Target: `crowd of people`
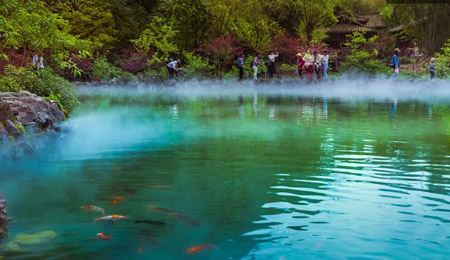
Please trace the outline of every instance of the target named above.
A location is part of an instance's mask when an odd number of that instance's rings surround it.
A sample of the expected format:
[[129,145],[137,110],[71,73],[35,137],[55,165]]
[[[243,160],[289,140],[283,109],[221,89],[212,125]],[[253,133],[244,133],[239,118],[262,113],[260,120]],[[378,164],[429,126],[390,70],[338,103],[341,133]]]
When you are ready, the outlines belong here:
[[[299,52],[296,55],[297,63],[295,72],[301,81],[305,80],[305,81],[310,83],[315,82],[320,82],[328,78],[329,61],[330,57],[329,53],[326,49],[322,52],[316,51],[309,49],[303,54]],[[266,69],[268,75],[268,79],[273,79],[276,72],[276,60],[279,56],[279,53],[274,51],[270,51],[263,64],[263,58],[261,53],[256,54],[250,63],[250,67],[252,72],[251,78],[256,81],[259,80],[260,66],[264,64]],[[390,66],[393,70],[392,78],[397,78],[400,71],[400,54],[401,52],[399,48],[395,48]],[[166,65],[170,79],[174,79],[174,77],[178,77],[178,72],[181,71],[180,64],[181,62],[170,58]],[[236,65],[238,69],[238,76],[239,80],[243,80],[244,78],[245,56],[242,54],[238,56]],[[433,56],[428,63],[428,67],[431,79],[435,78],[435,59]],[[39,60],[36,60],[36,64],[38,64]],[[35,64],[34,59],[33,57],[33,64]]]
[[[305,54],[299,53],[296,54],[297,62],[296,73],[301,80],[305,78],[309,82],[317,81],[321,81],[327,78],[329,56],[328,51],[324,51],[323,54],[317,51],[313,53],[309,48]],[[274,51],[270,51],[268,55],[265,63],[269,79],[273,78],[276,71],[276,60],[279,56],[279,53]],[[250,66],[252,69],[253,74],[252,77],[253,80],[258,80],[259,70],[261,64],[262,56],[259,52],[251,62]],[[239,73],[239,80],[243,80],[244,76],[244,65],[245,57],[244,55],[240,55],[237,60],[237,65]]]

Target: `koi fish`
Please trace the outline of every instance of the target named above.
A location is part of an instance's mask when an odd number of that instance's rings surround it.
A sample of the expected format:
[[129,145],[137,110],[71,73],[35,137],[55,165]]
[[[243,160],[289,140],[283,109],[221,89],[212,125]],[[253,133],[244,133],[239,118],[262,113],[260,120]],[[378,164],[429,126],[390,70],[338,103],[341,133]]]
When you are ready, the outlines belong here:
[[122,196],[117,196],[114,198],[118,201],[124,201],[124,197]]
[[184,214],[183,212],[171,210],[170,209],[157,207],[153,205],[149,204],[151,205],[148,205],[148,208],[153,211],[161,214],[165,214],[169,216],[174,219],[182,220],[186,223],[192,226],[198,226],[202,225],[196,220]]
[[118,201],[116,200],[111,200],[111,202],[110,200],[111,204],[116,205],[118,204]]
[[92,205],[88,205],[86,206],[82,206],[81,209],[83,209],[87,211],[94,211],[102,213],[104,216],[106,213],[106,211],[104,209],[97,206]]
[[152,211],[163,214],[175,216],[178,216],[185,215],[181,212],[172,210],[165,208],[157,207],[153,205],[149,204],[151,205],[148,205],[148,208]]
[[162,221],[152,220],[135,220],[135,224],[141,224],[158,225],[167,225],[167,223]]
[[119,219],[128,219],[128,217],[121,215],[108,215],[110,216],[106,216],[100,217],[94,220],[94,222],[96,222],[102,220],[108,220],[115,221]]
[[111,238],[103,233],[101,232],[99,233],[98,233],[95,235],[99,238],[97,239],[104,240],[111,240]]
[[214,249],[216,248],[212,245],[208,244],[204,244],[202,245],[194,246],[190,248],[187,249],[187,254],[192,254],[197,253],[205,249]]

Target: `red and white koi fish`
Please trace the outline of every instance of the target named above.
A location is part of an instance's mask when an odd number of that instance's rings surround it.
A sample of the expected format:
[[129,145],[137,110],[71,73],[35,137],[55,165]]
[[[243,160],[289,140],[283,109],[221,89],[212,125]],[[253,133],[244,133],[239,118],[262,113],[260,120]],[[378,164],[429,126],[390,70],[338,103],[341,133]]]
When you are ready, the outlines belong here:
[[88,205],[86,206],[82,206],[81,209],[83,209],[87,211],[94,211],[102,213],[104,216],[106,213],[106,212],[103,208],[96,206],[92,205]]
[[197,253],[205,249],[215,249],[215,246],[208,244],[204,244],[202,245],[194,246],[190,248],[187,249],[187,254],[192,254]]
[[115,221],[121,219],[128,219],[128,217],[121,215],[108,215],[110,216],[106,216],[100,217],[94,220],[94,222],[101,221],[99,220],[104,220]]
[[101,232],[99,233],[98,233],[95,235],[99,238],[97,239],[104,240],[111,240],[111,238],[103,233]]

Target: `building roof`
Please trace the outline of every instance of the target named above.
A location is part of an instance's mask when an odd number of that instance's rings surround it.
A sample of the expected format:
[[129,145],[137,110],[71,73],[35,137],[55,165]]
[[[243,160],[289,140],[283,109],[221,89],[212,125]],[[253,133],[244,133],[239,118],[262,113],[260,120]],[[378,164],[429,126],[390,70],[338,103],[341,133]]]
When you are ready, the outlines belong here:
[[329,27],[325,28],[328,33],[345,33],[362,32],[366,32],[373,31],[372,29],[364,26],[349,24],[336,24],[336,25]]
[[364,32],[372,32],[377,30],[386,28],[387,27],[383,22],[379,14],[380,13],[365,13],[363,14],[356,14],[355,17],[349,18],[351,17],[343,17],[345,16],[338,17],[339,23],[332,26],[326,28],[327,33],[341,33]]

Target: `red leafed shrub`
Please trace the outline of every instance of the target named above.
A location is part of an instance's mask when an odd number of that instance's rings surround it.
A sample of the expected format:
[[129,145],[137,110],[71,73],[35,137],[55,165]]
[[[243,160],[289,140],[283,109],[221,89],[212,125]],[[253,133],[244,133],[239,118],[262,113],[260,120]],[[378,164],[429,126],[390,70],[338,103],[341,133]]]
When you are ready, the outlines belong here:
[[147,61],[153,56],[143,51],[138,51],[131,47],[128,48],[122,51],[121,58],[119,65],[123,70],[133,73],[135,73],[143,71],[147,68]]
[[283,62],[287,62],[295,59],[295,55],[301,50],[301,44],[302,46],[303,42],[301,39],[293,37],[287,33],[283,33],[285,34],[281,34],[273,39],[272,44],[272,48],[276,53],[278,50],[280,57],[277,59]]
[[[8,57],[8,60],[6,60],[2,58],[0,58],[0,72],[3,72],[5,67],[8,65],[13,65],[18,67],[22,65],[22,61],[24,60],[24,56],[16,50],[12,49],[8,49],[10,50],[6,50],[5,53]],[[25,65],[28,65],[26,62]],[[31,59],[30,57],[30,61],[31,63]]]
[[221,76],[224,70],[229,68],[234,60],[237,56],[243,53],[242,48],[237,46],[236,38],[232,35],[222,35],[213,39],[208,43],[200,47],[199,51],[207,54],[212,62],[213,62],[215,67],[215,71],[218,76]]

